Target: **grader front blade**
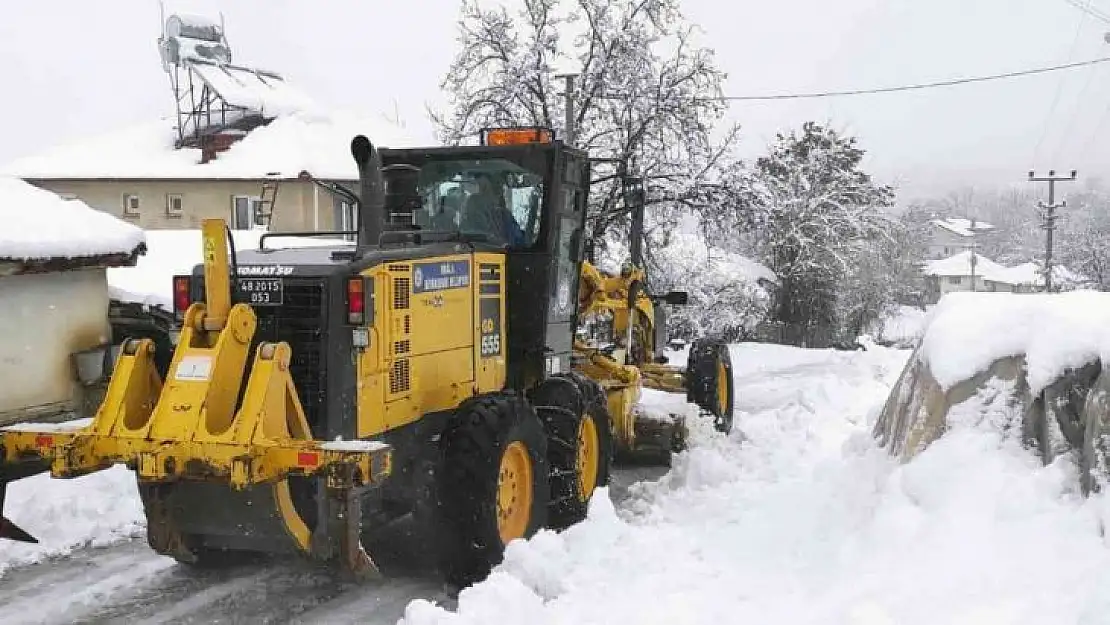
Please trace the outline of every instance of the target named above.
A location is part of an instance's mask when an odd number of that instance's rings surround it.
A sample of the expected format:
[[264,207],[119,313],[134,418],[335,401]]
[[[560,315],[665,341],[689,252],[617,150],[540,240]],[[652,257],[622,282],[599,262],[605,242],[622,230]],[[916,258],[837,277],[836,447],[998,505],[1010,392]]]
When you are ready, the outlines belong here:
[[[7,483],[46,470],[54,478],[72,478],[121,464],[135,471],[148,521],[148,542],[156,551],[192,563],[213,550],[297,552],[322,560],[337,560],[358,574],[377,571],[358,541],[360,493],[381,484],[391,469],[392,450],[387,444],[371,441],[314,441],[289,370],[291,350],[287,343],[260,343],[250,359],[257,318],[249,305],[231,304],[223,221],[211,220],[203,225],[207,303],[195,302],[187,309],[178,344],[163,382],[154,364],[154,344],[150,339],[128,340],[123,344],[103,402],[91,423],[79,429],[39,424],[0,429],[0,515]],[[18,540],[35,539],[5,518],[0,524],[0,537]]]

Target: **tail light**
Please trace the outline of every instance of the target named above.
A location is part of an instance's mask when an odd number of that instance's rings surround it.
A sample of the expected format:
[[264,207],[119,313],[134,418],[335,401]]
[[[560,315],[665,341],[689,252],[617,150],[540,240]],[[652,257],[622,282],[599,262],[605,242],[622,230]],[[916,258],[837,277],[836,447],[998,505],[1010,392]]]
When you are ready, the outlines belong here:
[[368,325],[372,317],[372,304],[373,294],[372,281],[360,276],[356,276],[347,279],[347,320],[350,325]]
[[191,290],[191,276],[174,276],[173,281],[173,304],[175,317],[180,321],[184,319],[185,312],[192,303]]

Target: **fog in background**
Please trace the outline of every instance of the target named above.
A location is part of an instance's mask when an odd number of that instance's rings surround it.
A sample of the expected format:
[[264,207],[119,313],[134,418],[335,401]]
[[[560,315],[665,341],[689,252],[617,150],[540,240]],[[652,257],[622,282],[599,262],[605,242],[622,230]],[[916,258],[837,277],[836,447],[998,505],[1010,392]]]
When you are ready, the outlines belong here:
[[[729,75],[727,90],[733,96],[880,87],[1020,70],[1110,55],[1102,36],[1110,27],[1061,0],[888,0],[789,0],[725,3],[714,0],[683,0],[687,18],[703,27],[702,41],[716,50],[718,63]],[[733,104],[730,116],[744,125],[743,153],[755,157],[776,134],[812,118],[858,136],[869,155],[868,168],[883,180],[899,186],[902,201],[970,184],[980,186],[1023,185],[1027,169],[1078,169],[1088,183],[1110,166],[1110,63],[1098,66],[1006,81],[914,92],[825,99]],[[420,138],[435,140],[425,107],[442,105],[438,84],[456,49],[457,1],[382,2],[261,0],[166,0],[167,13],[223,14],[236,62],[278,71],[326,106],[359,110],[399,121]],[[108,0],[98,3],[69,0],[40,0],[7,5],[0,20],[0,83],[3,87],[0,163],[52,146],[174,112],[168,81],[159,64],[156,43],[160,30],[159,4],[154,0]]]

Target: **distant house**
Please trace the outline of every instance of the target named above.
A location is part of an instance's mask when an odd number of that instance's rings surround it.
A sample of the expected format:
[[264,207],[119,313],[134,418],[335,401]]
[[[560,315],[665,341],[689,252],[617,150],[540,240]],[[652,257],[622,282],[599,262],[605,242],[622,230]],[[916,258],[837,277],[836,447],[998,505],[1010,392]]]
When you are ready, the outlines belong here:
[[146,229],[196,229],[204,218],[224,218],[236,230],[263,228],[277,231],[354,229],[354,210],[347,202],[312,183],[311,178],[353,186],[358,174],[349,149],[351,138],[362,133],[382,147],[405,147],[407,134],[383,120],[324,112],[313,100],[275,72],[235,64],[220,20],[172,14],[165,22],[158,48],[162,67],[169,77],[175,114],[168,118],[54,148],[13,162],[0,171],[69,198],[78,198],[92,207]]
[[[943,259],[926,261],[924,271],[927,288],[927,301],[934,303],[947,293],[958,291],[1029,293],[1042,291],[1044,287],[1044,277],[1040,265],[1030,262],[1011,267],[1001,265],[982,255],[968,250],[953,255]],[[1053,266],[1053,277],[1056,284],[1070,287],[1081,286],[1086,282],[1085,278],[1062,266]]]
[[19,180],[0,176],[0,252],[0,360],[0,425],[31,418],[39,419],[88,408],[90,379],[84,378],[74,360],[78,354],[91,354],[94,359],[102,358],[113,336],[109,316],[109,292],[106,275],[109,268],[131,266],[145,250],[145,233],[133,225],[93,210],[80,201],[69,201]]
[[204,218],[222,217],[235,229],[250,229],[263,225],[274,231],[353,229],[355,212],[347,202],[314,185],[308,177],[347,185],[357,192],[357,170],[350,154],[350,139],[362,133],[384,147],[401,147],[410,144],[402,130],[384,122],[346,115],[290,113],[254,129],[216,154],[206,154],[201,148],[175,147],[175,132],[169,120],[141,125],[16,160],[0,169],[0,174],[17,177],[67,198],[77,198],[92,207],[147,229],[197,229]]
[[969,250],[983,237],[996,232],[996,227],[991,224],[971,218],[959,218],[931,219],[932,233],[928,246],[927,257],[931,260],[937,260],[946,258],[963,251]]

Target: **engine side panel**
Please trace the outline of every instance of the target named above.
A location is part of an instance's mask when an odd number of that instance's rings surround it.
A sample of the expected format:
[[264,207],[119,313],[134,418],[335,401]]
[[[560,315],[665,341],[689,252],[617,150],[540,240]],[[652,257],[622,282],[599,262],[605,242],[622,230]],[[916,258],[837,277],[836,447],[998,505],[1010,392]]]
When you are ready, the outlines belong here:
[[505,379],[504,286],[504,255],[494,253],[444,255],[424,259],[392,261],[366,269],[363,274],[374,278],[374,307],[369,346],[357,356],[358,392],[357,437],[364,438],[411,424],[428,413],[452,409],[472,394],[503,388]]

